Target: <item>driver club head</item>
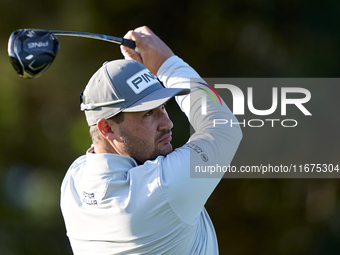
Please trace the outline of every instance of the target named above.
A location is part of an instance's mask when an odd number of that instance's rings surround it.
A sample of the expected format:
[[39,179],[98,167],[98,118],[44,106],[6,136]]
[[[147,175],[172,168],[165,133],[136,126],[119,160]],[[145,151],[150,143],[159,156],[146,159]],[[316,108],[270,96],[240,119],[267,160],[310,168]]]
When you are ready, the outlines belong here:
[[39,76],[46,71],[53,61],[58,51],[59,47],[59,42],[57,37],[51,32],[44,30],[24,29],[20,29],[13,32],[9,38],[8,47],[8,52],[10,59],[12,65],[18,74],[24,78],[30,79],[35,78]]

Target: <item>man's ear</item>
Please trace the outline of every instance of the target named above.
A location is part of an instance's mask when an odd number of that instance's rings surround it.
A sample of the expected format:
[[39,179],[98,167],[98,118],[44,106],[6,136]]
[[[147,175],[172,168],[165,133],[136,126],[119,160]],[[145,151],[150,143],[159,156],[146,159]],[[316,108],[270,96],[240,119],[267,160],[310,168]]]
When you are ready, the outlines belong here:
[[114,123],[113,122],[103,118],[102,118],[97,121],[97,127],[99,131],[105,139],[112,141],[113,140],[117,138],[116,134],[114,131],[114,126],[113,128]]

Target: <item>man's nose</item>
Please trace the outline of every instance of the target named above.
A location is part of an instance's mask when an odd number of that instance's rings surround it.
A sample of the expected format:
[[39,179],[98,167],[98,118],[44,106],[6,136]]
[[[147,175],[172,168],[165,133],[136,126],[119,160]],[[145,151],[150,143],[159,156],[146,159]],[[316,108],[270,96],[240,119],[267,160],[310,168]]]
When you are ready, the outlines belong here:
[[165,109],[164,109],[159,112],[160,121],[159,128],[157,129],[161,130],[172,129],[173,125],[173,124],[168,115]]

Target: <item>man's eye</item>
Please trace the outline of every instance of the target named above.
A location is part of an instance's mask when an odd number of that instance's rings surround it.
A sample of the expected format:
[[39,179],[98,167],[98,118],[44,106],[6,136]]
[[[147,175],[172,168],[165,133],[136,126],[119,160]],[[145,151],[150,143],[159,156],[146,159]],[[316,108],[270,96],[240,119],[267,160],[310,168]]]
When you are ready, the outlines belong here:
[[148,111],[145,115],[145,116],[149,116],[152,115],[153,111],[152,110]]

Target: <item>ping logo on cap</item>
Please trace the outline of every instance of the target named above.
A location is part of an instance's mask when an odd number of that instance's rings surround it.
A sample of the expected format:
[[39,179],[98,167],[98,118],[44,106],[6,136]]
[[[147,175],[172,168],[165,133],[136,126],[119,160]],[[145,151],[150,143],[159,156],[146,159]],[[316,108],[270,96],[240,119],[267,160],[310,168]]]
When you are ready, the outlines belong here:
[[156,77],[147,69],[143,69],[126,80],[126,82],[129,86],[134,92],[135,94],[139,94],[140,93],[147,88],[156,83],[158,83],[158,81]]

